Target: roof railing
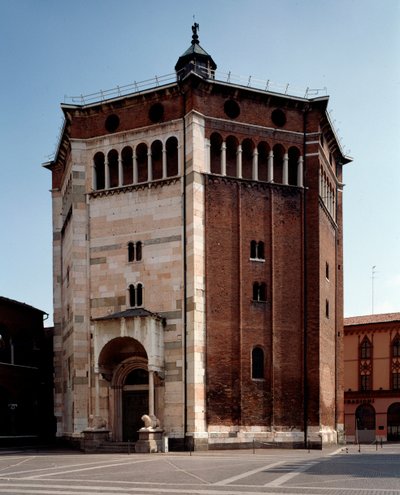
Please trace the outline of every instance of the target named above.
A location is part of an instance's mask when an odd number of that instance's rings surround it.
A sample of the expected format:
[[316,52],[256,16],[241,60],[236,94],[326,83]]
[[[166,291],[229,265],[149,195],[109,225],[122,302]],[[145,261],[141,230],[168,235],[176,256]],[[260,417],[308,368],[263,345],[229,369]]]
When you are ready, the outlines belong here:
[[[305,89],[298,88],[288,83],[284,84],[275,83],[270,80],[258,79],[251,76],[242,76],[234,74],[230,71],[226,72],[218,70],[219,71],[210,71],[210,79],[213,80],[274,93],[303,98],[307,99],[311,97],[324,96],[327,94],[327,88],[312,89],[308,87]],[[175,72],[163,76],[159,76],[139,82],[135,81],[129,84],[115,87],[111,89],[103,90],[90,94],[75,96],[64,96],[64,103],[68,103],[82,106],[105,101],[121,97],[140,93],[151,89],[157,87],[173,83],[177,81],[177,73]]]

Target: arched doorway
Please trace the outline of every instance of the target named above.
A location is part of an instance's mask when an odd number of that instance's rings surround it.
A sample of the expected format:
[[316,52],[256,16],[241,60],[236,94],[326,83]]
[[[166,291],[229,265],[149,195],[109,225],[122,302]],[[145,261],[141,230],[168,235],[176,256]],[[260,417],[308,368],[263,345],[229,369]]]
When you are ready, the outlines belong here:
[[394,403],[389,406],[387,413],[387,441],[400,441],[400,403]]
[[359,442],[373,442],[375,439],[375,411],[374,407],[370,404],[362,404],[356,409],[355,416],[357,436]]
[[141,417],[149,412],[149,375],[148,371],[142,368],[132,369],[125,379],[122,396],[122,441],[136,441],[138,438],[138,430],[144,425]]
[[149,413],[149,380],[148,359],[146,351],[141,343],[132,337],[118,337],[108,342],[101,351],[99,357],[99,369],[101,373],[110,383],[110,412],[109,423],[111,427],[113,439],[117,441],[136,441],[138,437],[137,431],[143,426],[142,416]]

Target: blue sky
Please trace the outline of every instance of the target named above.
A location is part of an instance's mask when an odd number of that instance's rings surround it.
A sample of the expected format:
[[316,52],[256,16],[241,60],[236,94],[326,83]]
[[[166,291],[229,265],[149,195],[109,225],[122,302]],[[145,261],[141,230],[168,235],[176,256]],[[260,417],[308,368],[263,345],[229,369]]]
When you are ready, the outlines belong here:
[[41,165],[53,155],[62,121],[60,105],[66,95],[86,94],[171,73],[178,58],[190,44],[193,15],[200,26],[200,43],[212,56],[220,70],[302,88],[328,88],[331,114],[345,149],[355,160],[344,169],[345,315],[350,316],[372,313],[372,266],[376,266],[374,284],[374,313],[400,311],[400,223],[399,219],[400,151],[400,0],[205,0],[193,2],[186,0],[68,0],[0,0],[0,139],[2,152],[0,162],[0,295],[16,299],[46,311],[52,320],[51,177]]

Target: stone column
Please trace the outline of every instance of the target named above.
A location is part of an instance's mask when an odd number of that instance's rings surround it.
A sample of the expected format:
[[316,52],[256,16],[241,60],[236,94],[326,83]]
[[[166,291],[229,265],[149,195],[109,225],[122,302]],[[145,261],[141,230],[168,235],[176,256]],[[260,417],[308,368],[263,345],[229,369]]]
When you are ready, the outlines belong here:
[[256,148],[253,151],[252,171],[252,179],[257,181],[258,179],[258,152]]
[[274,155],[272,150],[270,150],[268,157],[268,182],[272,182],[274,181],[273,164]]
[[288,184],[288,155],[289,154],[285,153],[283,159],[283,166],[282,179],[282,183],[286,185]]
[[206,144],[205,146],[206,150],[206,160],[205,164],[206,168],[206,173],[210,173],[211,171],[211,145],[210,140],[207,139],[205,140]]
[[167,154],[165,146],[165,143],[163,143],[162,146],[162,177],[164,180],[167,176]]
[[109,166],[108,157],[105,157],[105,189],[109,189],[110,187],[110,175]]
[[119,154],[118,161],[118,185],[120,188],[123,184],[123,175],[122,160],[120,155]]
[[299,187],[303,187],[303,158],[301,155],[298,160],[297,177],[297,184]]
[[182,157],[181,155],[183,147],[180,145],[179,145],[177,150],[178,156],[178,175],[180,176],[182,172]]
[[138,180],[138,175],[137,162],[137,158],[136,153],[134,150],[132,158],[133,164],[133,184],[137,184]]
[[227,143],[223,142],[221,148],[221,175],[226,176],[226,144]]
[[237,150],[237,155],[236,153],[237,158],[236,163],[236,173],[238,178],[242,178],[242,147],[239,143]]
[[150,370],[149,371],[149,416],[152,417],[155,415],[154,398],[154,371]]
[[149,182],[153,180],[152,173],[152,156],[150,148],[148,151],[147,158],[148,177],[148,180]]

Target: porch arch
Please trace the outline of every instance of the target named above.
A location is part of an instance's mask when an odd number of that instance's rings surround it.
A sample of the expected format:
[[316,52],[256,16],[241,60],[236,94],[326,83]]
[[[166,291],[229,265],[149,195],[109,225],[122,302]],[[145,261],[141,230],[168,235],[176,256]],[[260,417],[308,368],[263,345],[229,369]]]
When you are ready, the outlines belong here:
[[[113,439],[117,441],[128,440],[135,440],[135,433],[142,426],[140,419],[143,414],[154,414],[154,372],[149,369],[147,352],[142,344],[132,337],[124,336],[112,339],[104,346],[99,355],[98,365],[100,373],[110,382],[110,424]],[[138,386],[130,385],[127,390],[126,383],[129,376],[137,370],[143,370],[148,376],[147,383],[142,383]],[[128,413],[131,415],[132,425],[129,425]]]

